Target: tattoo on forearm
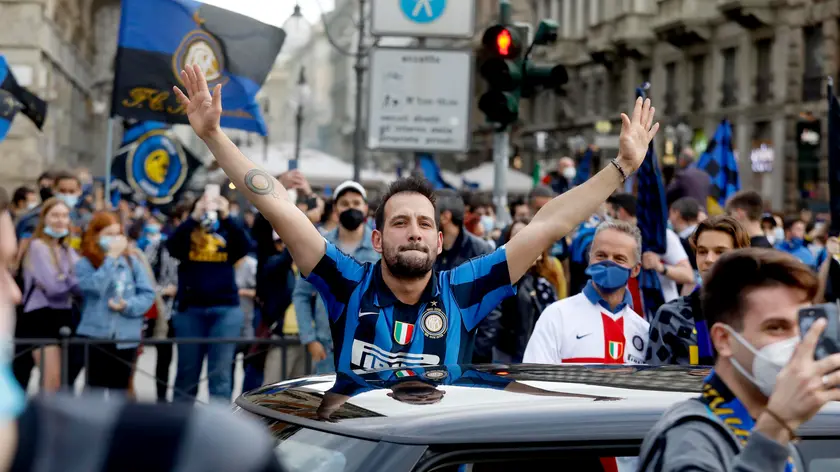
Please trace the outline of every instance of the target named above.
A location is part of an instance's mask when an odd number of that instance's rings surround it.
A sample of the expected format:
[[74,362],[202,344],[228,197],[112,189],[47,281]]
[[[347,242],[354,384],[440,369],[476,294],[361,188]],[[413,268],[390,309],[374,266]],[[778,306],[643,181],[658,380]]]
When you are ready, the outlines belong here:
[[244,183],[249,190],[258,195],[270,195],[276,198],[280,198],[275,189],[274,179],[269,174],[262,170],[258,169],[252,169],[245,174]]

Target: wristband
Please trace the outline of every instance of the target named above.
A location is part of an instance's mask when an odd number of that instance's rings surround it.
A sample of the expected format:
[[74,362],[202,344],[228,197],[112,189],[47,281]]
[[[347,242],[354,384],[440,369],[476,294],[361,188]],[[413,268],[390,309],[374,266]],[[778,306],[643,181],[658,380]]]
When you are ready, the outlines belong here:
[[622,181],[622,183],[626,182],[628,176],[624,170],[620,165],[617,160],[615,158],[611,160],[611,164],[617,169],[620,174]]
[[765,408],[764,411],[788,432],[790,436],[791,441],[796,440],[797,436],[794,430],[788,426],[787,422],[785,421],[779,416],[775,413],[769,408]]

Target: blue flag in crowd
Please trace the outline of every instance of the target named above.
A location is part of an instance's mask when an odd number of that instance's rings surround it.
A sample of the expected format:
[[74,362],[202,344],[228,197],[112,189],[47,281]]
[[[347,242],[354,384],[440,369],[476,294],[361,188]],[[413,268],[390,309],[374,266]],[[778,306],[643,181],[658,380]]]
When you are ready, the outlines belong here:
[[711,179],[711,186],[709,200],[707,204],[709,215],[722,214],[727,199],[740,190],[740,182],[737,164],[732,145],[732,128],[728,120],[723,120],[717,129],[713,138],[709,143],[707,149],[701,156],[697,163],[697,167],[707,172]]
[[828,180],[830,196],[830,202],[831,224],[829,232],[830,235],[840,235],[840,103],[834,93],[833,81],[829,79],[828,92],[829,107],[828,120],[828,157],[829,173]]
[[590,177],[592,169],[593,152],[591,146],[586,149],[577,167],[576,175],[573,184],[574,186],[580,185],[587,181]]
[[4,56],[0,54],[0,142],[4,139],[10,129],[12,121],[19,111],[28,117],[38,128],[42,129],[46,115],[47,107],[46,103],[28,90],[18,84]]
[[266,127],[255,97],[272,67],[285,39],[283,30],[237,13],[193,0],[123,0],[122,5],[111,114],[127,118],[185,124],[189,122],[184,108],[178,103],[172,90],[173,86],[183,87],[179,73],[187,65],[198,64],[204,72],[211,90],[218,84],[222,85],[223,112],[221,126],[266,134]]
[[[643,252],[653,252],[657,254],[666,254],[667,207],[664,186],[654,147],[653,141],[651,141],[644,161],[636,174],[638,202],[638,225],[642,235],[642,245]],[[664,298],[658,274],[653,270],[643,269],[639,277],[639,284],[642,294],[646,319],[651,320],[658,309],[664,302]],[[637,88],[637,96],[646,97],[646,92],[641,88]]]
[[121,147],[111,166],[111,174],[121,194],[130,196],[131,200],[138,202],[145,201],[154,206],[166,205],[177,201],[180,194],[185,189],[195,170],[203,164],[187,148],[186,150],[165,123],[147,121],[131,125],[126,129]]
[[417,153],[416,156],[417,166],[424,176],[432,185],[434,189],[456,189],[444,180],[440,168],[432,155],[427,153]]

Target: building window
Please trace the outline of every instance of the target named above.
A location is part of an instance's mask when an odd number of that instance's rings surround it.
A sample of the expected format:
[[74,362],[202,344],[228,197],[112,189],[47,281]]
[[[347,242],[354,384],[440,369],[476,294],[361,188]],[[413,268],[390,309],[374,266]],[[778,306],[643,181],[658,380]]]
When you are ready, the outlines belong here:
[[603,78],[599,76],[596,80],[592,99],[594,113],[597,115],[602,115],[606,113],[605,107],[606,101],[606,95],[604,92],[604,85]]
[[609,106],[613,107],[606,112],[610,113],[614,110],[621,110],[625,107],[623,92],[623,74],[615,72],[611,74],[610,81],[610,99]]
[[823,63],[823,35],[821,26],[813,26],[804,28],[805,65],[804,70],[802,99],[806,102],[811,101],[816,101],[822,99]]
[[737,105],[737,81],[736,68],[737,48],[727,48],[722,51],[723,59],[723,73],[722,96],[721,107],[725,108]]
[[700,55],[698,56],[694,56],[691,61],[692,73],[691,98],[691,111],[699,111],[704,109],[704,88],[705,66],[705,56]]
[[671,62],[666,65],[666,92],[664,97],[665,101],[665,108],[664,112],[666,116],[675,116],[678,114],[677,105],[677,92],[676,88],[677,82],[677,66],[676,62]]
[[771,53],[772,43],[772,39],[765,39],[756,42],[756,91],[755,102],[758,104],[764,104],[772,99]]
[[577,100],[579,108],[583,113],[583,115],[587,115],[591,114],[591,109],[588,102],[589,94],[589,90],[588,83],[585,78],[581,83],[581,91],[580,95]]

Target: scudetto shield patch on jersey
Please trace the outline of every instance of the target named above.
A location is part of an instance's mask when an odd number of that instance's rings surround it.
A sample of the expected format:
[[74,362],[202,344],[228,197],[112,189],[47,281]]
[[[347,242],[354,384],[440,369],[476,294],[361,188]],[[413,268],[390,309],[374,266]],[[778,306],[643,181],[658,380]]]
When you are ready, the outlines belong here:
[[414,328],[414,324],[404,323],[405,322],[396,321],[394,327],[394,338],[397,343],[401,345],[406,345],[410,343],[413,337]]
[[623,342],[609,341],[609,354],[612,359],[617,360],[623,357]]

